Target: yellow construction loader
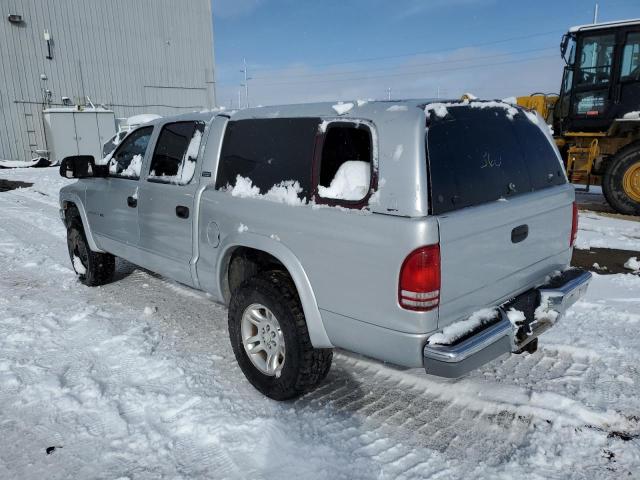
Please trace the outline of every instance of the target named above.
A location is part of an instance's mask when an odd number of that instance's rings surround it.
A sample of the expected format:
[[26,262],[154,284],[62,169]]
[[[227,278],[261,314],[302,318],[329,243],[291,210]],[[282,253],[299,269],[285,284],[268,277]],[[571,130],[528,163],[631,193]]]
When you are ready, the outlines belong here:
[[518,105],[538,111],[552,127],[556,142],[562,154],[570,181],[587,185],[600,184],[607,202],[618,212],[630,215],[640,215],[640,19],[572,27],[563,37],[561,44],[561,54],[566,63],[559,95],[538,93],[517,98]]

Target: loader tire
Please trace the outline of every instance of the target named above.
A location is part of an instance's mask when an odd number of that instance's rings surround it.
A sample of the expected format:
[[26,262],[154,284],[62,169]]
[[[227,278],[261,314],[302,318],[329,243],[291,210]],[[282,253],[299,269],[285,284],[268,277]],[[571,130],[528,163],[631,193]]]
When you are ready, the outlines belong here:
[[602,182],[603,193],[607,201],[617,212],[627,215],[640,215],[640,142],[636,142],[623,148],[612,157],[606,167]]

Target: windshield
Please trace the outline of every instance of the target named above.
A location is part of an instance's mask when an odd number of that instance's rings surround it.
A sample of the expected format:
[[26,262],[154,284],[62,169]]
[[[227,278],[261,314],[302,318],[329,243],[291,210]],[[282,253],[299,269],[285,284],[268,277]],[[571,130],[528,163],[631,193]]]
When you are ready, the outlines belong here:
[[614,48],[615,44],[615,34],[607,34],[605,35],[596,35],[586,36],[582,39],[582,43],[580,57],[578,64],[577,79],[577,85],[583,86],[604,84],[608,83],[610,79]]

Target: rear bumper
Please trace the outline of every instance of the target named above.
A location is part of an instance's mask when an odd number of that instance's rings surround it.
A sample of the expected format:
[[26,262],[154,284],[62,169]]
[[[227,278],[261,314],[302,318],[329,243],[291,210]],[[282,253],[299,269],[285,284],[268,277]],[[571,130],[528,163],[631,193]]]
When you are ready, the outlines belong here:
[[[548,284],[524,293],[507,303],[498,307],[498,320],[451,345],[431,344],[427,343],[423,351],[424,367],[427,373],[448,378],[457,378],[506,353],[515,352],[522,349],[555,324],[567,310],[571,306],[585,293],[591,278],[591,273],[580,269],[571,269],[552,279]],[[509,320],[506,312],[513,307],[525,313],[525,321],[516,325]]]

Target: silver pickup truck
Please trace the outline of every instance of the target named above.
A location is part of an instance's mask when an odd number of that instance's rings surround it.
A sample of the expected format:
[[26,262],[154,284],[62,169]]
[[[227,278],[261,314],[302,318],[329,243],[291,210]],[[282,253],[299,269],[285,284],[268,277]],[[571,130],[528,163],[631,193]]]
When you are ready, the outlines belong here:
[[578,224],[573,187],[567,181],[557,149],[541,117],[505,102],[465,101],[442,102],[417,101],[326,103],[248,109],[230,114],[198,113],[155,120],[132,131],[107,158],[69,157],[60,166],[62,176],[81,179],[60,191],[61,216],[68,230],[68,249],[75,271],[85,285],[100,285],[111,280],[116,256],[210,294],[213,299],[228,306],[229,335],[236,358],[247,379],[263,394],[279,400],[295,397],[316,387],[329,372],[334,346],[402,366],[423,368],[430,374],[455,378],[508,352],[535,352],[538,336],[554,324],[586,290],[591,274],[568,267]]

